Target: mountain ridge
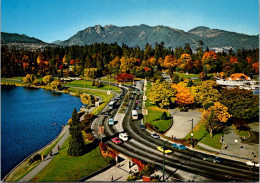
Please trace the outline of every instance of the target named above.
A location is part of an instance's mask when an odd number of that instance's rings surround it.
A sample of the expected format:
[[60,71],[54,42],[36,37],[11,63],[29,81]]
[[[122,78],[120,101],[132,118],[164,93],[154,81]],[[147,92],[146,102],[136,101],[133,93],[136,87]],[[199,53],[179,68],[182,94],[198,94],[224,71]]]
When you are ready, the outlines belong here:
[[200,40],[204,42],[204,47],[208,46],[211,49],[231,48],[234,50],[245,48],[243,49],[251,49],[259,47],[259,35],[250,35],[222,30],[218,29],[212,29],[208,27],[204,26],[199,26],[192,29],[186,32],[184,30],[172,28],[168,26],[159,25],[153,26],[149,26],[145,24],[130,26],[125,26],[121,27],[113,25],[107,25],[103,26],[99,25],[92,26],[79,31],[74,35],[68,39],[60,43],[59,45],[63,46],[80,45],[84,45],[103,42],[108,44],[116,42],[120,45],[125,44],[128,46],[133,47],[139,46],[143,50],[147,42],[149,44],[153,47],[157,44],[155,43],[164,42],[165,47],[175,48],[180,46],[184,47],[185,43],[189,43],[194,51],[198,46]]

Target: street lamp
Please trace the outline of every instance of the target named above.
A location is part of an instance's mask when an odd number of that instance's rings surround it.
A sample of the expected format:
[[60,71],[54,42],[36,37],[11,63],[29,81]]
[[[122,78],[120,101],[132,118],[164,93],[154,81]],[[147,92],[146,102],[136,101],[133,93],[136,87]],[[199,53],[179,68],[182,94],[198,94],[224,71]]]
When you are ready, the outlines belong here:
[[192,122],[191,133],[191,141],[192,149],[194,147],[193,144],[193,118],[192,120],[188,120],[187,122],[191,121]]
[[252,152],[253,162],[254,163],[253,170],[253,183],[255,180],[255,161],[254,160],[256,156],[254,153],[255,152]]
[[168,140],[166,141],[164,141],[163,148],[163,182],[165,182],[165,175],[164,177],[165,171],[165,146],[166,142],[168,142]]

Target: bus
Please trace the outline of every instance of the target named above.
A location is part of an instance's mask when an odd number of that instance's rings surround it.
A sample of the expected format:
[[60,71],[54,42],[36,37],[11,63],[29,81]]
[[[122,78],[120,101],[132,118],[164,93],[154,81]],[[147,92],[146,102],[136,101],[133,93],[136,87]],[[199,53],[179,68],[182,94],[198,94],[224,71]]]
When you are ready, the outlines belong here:
[[109,110],[113,110],[114,105],[116,101],[112,101],[107,105],[109,106]]
[[132,120],[138,120],[138,114],[136,110],[132,110]]

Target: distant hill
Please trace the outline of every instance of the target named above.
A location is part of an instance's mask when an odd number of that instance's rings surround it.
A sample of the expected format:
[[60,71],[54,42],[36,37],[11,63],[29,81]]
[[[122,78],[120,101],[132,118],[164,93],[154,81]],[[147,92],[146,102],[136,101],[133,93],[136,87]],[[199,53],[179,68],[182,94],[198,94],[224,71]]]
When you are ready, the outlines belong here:
[[51,43],[52,44],[60,45],[62,41],[61,40],[57,40]]
[[211,29],[207,27],[200,26],[193,29],[187,32],[177,29],[172,28],[165,26],[160,25],[151,27],[147,25],[142,24],[138,26],[132,26],[120,27],[112,25],[107,25],[103,27],[99,25],[92,27],[87,28],[84,30],[80,31],[69,39],[59,43],[56,43],[62,46],[81,45],[86,45],[103,42],[106,43],[112,43],[116,42],[120,45],[125,44],[131,47],[139,46],[142,50],[148,42],[153,47],[155,47],[156,43],[164,42],[165,47],[169,47],[174,48],[180,46],[184,47],[185,43],[189,43],[194,51],[198,47],[200,39],[204,44],[205,49],[207,45],[211,49],[215,49],[216,51],[227,50],[231,48],[235,50],[243,48],[246,49],[250,49],[259,47],[259,35],[254,36],[221,30],[215,29]]
[[1,32],[1,44],[6,45],[10,47],[14,46],[19,49],[23,48],[24,49],[32,49],[30,50],[37,49],[41,49],[47,46],[50,46],[53,47],[58,45],[50,44],[46,43],[40,40],[33,37],[30,37],[24,34],[20,35],[20,34],[13,33],[9,33]]

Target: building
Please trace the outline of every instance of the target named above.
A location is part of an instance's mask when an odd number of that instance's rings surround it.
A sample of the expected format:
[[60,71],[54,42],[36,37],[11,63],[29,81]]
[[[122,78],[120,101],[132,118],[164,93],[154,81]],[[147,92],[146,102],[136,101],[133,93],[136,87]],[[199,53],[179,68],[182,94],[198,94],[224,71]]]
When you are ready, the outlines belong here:
[[255,90],[257,88],[259,88],[259,82],[256,81],[251,79],[250,77],[242,73],[235,73],[225,79],[216,78],[216,81],[218,85],[230,87],[238,87],[242,89]]

